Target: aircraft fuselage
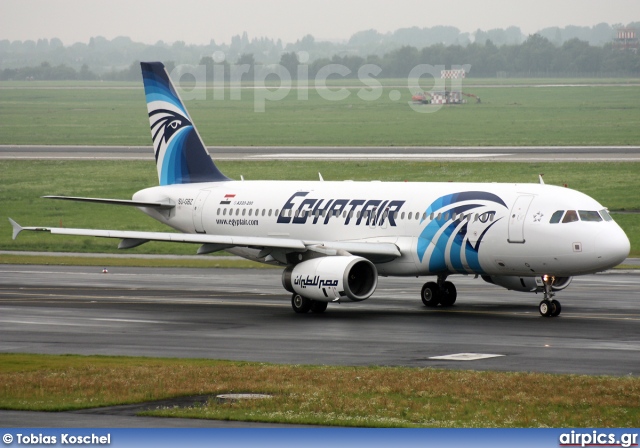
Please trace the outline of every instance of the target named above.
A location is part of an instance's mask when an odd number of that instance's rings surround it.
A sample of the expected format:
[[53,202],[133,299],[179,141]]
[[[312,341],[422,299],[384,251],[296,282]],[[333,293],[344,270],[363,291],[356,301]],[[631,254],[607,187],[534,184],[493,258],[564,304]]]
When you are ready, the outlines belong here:
[[[307,242],[340,241],[386,242],[396,244],[403,256],[375,263],[380,275],[397,275],[416,276],[449,273],[488,275],[535,276],[546,274],[566,276],[598,272],[619,264],[629,240],[614,221],[605,219],[551,223],[550,219],[557,211],[599,212],[605,208],[589,196],[571,189],[540,184],[369,182],[230,181],[154,187],[137,192],[132,199],[146,201],[171,201],[177,206],[168,212],[142,208],[145,213],[181,232],[222,235],[292,238]],[[241,248],[238,254],[263,262],[259,249]],[[287,265],[286,258],[274,261]]]

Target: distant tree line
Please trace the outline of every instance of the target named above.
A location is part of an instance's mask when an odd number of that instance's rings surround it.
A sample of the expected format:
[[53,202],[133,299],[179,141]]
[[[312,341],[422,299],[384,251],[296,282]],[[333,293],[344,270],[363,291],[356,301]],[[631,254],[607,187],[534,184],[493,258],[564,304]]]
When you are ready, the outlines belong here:
[[[297,52],[287,52],[282,54],[279,64],[288,70],[293,80],[296,78],[300,65],[306,65],[306,71],[310,79],[315,79],[323,68],[331,64],[338,64],[347,68],[349,73],[340,77],[357,78],[359,68],[366,64],[374,64],[382,69],[376,78],[403,78],[408,76],[412,69],[420,64],[443,65],[448,69],[453,65],[471,65],[468,77],[491,77],[502,76],[506,77],[621,76],[640,76],[640,55],[630,51],[621,51],[610,43],[601,47],[592,45],[576,38],[570,40],[559,46],[554,45],[546,38],[536,34],[528,37],[522,44],[497,46],[489,39],[484,44],[474,43],[465,46],[437,44],[420,49],[410,46],[404,46],[390,51],[382,56],[370,55],[363,57],[355,55],[334,55],[329,58],[318,58],[307,64],[299,63]],[[212,82],[215,73],[224,73],[226,80],[233,79],[233,68],[226,60],[221,64],[216,64],[212,57],[206,56],[199,61],[199,65],[206,67],[207,80]],[[252,68],[243,72],[242,80],[253,80],[253,72],[256,62],[252,54],[244,54],[238,59],[237,64],[247,64]],[[222,66],[222,70],[214,70],[215,65]]]
[[83,64],[78,71],[71,67],[61,64],[57,66],[53,66],[48,62],[42,62],[40,65],[31,67],[11,68],[5,69],[0,72],[0,80],[93,80],[98,79],[97,75],[89,70],[88,65]]
[[[621,50],[610,42],[602,46],[592,45],[586,41],[574,38],[557,45],[542,35],[536,34],[528,37],[522,43],[497,45],[491,39],[465,44],[436,44],[420,48],[408,45],[392,49],[382,55],[372,54],[364,56],[351,53],[338,53],[301,62],[299,58],[300,52],[305,50],[280,51],[277,61],[268,64],[260,60],[259,54],[248,52],[241,53],[233,58],[223,51],[224,61],[218,62],[209,53],[205,56],[193,54],[184,47],[190,59],[183,63],[206,67],[207,79],[211,82],[216,74],[223,73],[225,80],[236,79],[241,75],[244,81],[253,81],[256,70],[264,70],[265,66],[280,64],[296,79],[299,65],[305,65],[309,78],[314,79],[322,68],[330,64],[338,64],[349,68],[349,73],[345,77],[357,77],[359,68],[366,64],[374,64],[382,69],[377,78],[405,78],[413,68],[420,64],[443,65],[448,69],[453,65],[471,64],[470,77],[482,77],[609,76],[640,76],[640,56],[637,52]],[[0,80],[83,80],[136,81],[140,79],[139,60],[162,60],[170,72],[179,63],[161,57],[157,54],[100,72],[92,70],[87,62],[77,68],[63,63],[54,66],[48,60],[37,65],[0,69]],[[308,39],[303,48],[312,47],[313,39]],[[243,70],[237,72],[239,65]]]
[[497,46],[489,40],[482,44],[474,43],[466,46],[454,45],[448,46],[436,45],[419,49],[409,46],[394,50],[381,58],[372,57],[367,58],[367,62],[379,64],[383,69],[383,77],[404,77],[418,64],[445,65],[448,69],[453,64],[471,64],[470,77],[494,77],[498,76],[513,77],[585,76],[640,76],[640,55],[629,51],[622,51],[609,44],[602,47],[594,46],[578,39],[572,39],[559,46],[555,46],[546,38],[536,34],[529,37],[522,44]]
[[[182,41],[170,43],[159,41],[152,45],[132,41],[129,37],[117,37],[111,40],[99,36],[91,38],[88,43],[78,42],[65,46],[59,38],[18,41],[0,40],[0,70],[11,68],[35,67],[46,61],[53,66],[65,65],[79,71],[85,63],[92,71],[101,76],[105,73],[126,70],[134,60],[151,61],[174,61],[178,64],[195,64],[204,56],[211,56],[216,52],[224,53],[227,62],[234,63],[243,55],[252,55],[257,64],[277,64],[284,53],[304,51],[308,53],[310,62],[320,59],[331,59],[334,55],[367,57],[372,56],[381,57],[404,46],[411,46],[419,49],[440,45],[446,47],[455,46],[466,47],[472,44],[483,45],[489,40],[497,47],[520,45],[528,39],[517,26],[504,29],[478,30],[472,33],[463,32],[452,26],[402,28],[388,33],[380,33],[374,29],[357,32],[344,42],[317,41],[312,35],[305,36],[295,42],[285,44],[280,40],[265,38],[250,38],[246,32],[232,37],[231,43],[216,43],[213,39],[206,45],[189,45]],[[602,23],[594,26],[573,26],[544,28],[536,33],[558,48],[572,39],[580,39],[591,46],[604,47],[616,36],[616,29],[623,25]],[[640,29],[640,21],[626,25]]]

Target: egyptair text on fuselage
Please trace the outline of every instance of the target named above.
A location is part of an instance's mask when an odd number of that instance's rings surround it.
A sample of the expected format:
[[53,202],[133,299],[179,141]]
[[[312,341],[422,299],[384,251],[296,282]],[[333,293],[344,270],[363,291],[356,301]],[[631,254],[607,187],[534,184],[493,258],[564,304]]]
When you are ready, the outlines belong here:
[[[364,220],[364,225],[384,225],[388,220],[388,225],[393,226],[397,225],[395,221],[396,214],[401,208],[405,202],[404,200],[356,199],[329,199],[307,198],[308,192],[296,192],[285,203],[276,223],[283,224],[306,224],[310,219],[313,224],[321,223],[328,224],[331,218],[339,216],[346,212],[345,226],[355,221],[355,225],[361,225]],[[289,211],[296,209],[295,216]]]

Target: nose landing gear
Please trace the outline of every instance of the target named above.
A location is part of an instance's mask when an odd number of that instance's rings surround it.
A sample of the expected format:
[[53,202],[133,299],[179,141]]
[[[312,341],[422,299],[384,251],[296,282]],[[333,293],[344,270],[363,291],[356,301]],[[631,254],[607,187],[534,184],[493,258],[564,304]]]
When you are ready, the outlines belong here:
[[554,317],[558,316],[561,312],[561,306],[560,302],[555,299],[552,299],[555,294],[553,291],[552,286],[555,280],[555,276],[545,275],[542,278],[544,285],[544,296],[543,300],[539,303],[539,311],[542,316],[547,317]]

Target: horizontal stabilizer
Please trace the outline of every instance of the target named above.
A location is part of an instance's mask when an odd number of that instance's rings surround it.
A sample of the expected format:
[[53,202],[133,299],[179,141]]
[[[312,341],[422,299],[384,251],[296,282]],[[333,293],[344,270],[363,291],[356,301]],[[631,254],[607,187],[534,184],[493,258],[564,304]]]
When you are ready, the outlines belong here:
[[19,234],[23,229],[19,224],[10,218],[8,218],[10,223],[11,223],[13,230],[12,239],[15,240]]
[[176,206],[168,200],[165,202],[146,202],[129,200],[111,199],[81,197],[56,196],[49,195],[47,196],[43,196],[43,198],[64,200],[84,202],[109,204],[152,208],[163,210],[171,209]]

